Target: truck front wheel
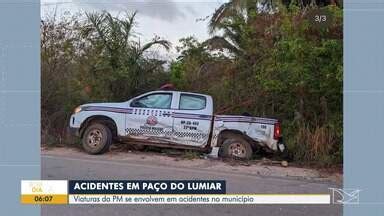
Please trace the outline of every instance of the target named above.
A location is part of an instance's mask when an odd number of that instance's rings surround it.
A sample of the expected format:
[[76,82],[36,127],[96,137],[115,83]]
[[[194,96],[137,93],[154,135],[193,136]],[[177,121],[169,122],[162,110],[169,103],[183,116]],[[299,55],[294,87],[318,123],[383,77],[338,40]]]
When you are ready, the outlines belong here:
[[83,135],[82,140],[82,145],[86,152],[90,154],[100,154],[105,152],[110,149],[109,148],[112,142],[112,134],[109,128],[106,126],[102,124],[98,123],[93,123],[87,127]]
[[251,159],[253,154],[253,151],[251,146],[247,141],[240,137],[235,136],[232,138],[225,139],[220,149],[220,155],[223,157],[239,159]]

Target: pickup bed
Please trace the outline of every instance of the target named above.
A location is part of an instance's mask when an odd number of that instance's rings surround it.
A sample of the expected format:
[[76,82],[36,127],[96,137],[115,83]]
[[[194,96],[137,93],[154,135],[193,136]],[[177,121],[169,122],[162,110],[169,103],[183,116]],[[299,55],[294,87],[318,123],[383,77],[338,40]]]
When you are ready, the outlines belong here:
[[279,121],[275,119],[232,115],[213,115],[213,98],[208,95],[186,92],[161,90],[146,93],[121,103],[99,103],[85,104],[76,108],[70,119],[70,130],[81,138],[83,147],[89,154],[99,154],[108,150],[112,142],[116,141],[133,144],[140,146],[152,145],[164,147],[191,149],[196,149],[215,152],[220,156],[246,159],[250,159],[255,151],[262,149],[278,153],[286,153],[286,148],[282,140],[280,125]]

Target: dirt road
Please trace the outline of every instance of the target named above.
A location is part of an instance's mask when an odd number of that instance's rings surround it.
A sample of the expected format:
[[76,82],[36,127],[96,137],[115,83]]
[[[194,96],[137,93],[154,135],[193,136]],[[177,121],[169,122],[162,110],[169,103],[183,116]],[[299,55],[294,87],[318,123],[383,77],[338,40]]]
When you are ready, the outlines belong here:
[[[102,155],[88,155],[76,149],[57,148],[42,151],[42,179],[49,179],[225,179],[227,183],[227,193],[329,193],[329,187],[340,187],[340,184],[321,176],[317,171],[299,168],[285,168],[277,166],[269,166],[253,164],[248,165],[225,163],[218,160],[199,159],[187,160],[151,153],[137,152],[119,153],[113,152]],[[196,205],[104,205],[100,206],[84,205],[77,206],[42,206],[42,215],[149,215],[153,216],[160,215],[258,215],[342,215],[342,207],[335,205]]]

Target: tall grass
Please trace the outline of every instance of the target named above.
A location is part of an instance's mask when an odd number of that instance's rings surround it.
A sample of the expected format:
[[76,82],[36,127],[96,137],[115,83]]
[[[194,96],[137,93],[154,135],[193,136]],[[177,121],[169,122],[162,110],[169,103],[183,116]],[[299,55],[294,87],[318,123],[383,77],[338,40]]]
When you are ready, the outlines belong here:
[[319,127],[319,126],[312,128],[307,125],[302,125],[298,128],[297,132],[289,142],[290,149],[290,153],[294,161],[303,164],[314,164],[322,166],[330,166],[336,162],[341,163],[342,159],[342,152],[341,141],[336,132],[331,127],[323,126]]

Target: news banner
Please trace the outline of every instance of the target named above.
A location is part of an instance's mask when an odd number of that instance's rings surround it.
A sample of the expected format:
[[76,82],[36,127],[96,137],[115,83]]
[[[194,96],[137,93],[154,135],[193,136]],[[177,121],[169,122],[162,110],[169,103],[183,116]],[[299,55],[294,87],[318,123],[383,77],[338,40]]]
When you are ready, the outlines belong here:
[[226,182],[223,180],[21,180],[21,203],[26,204],[331,204],[331,194],[226,194]]

